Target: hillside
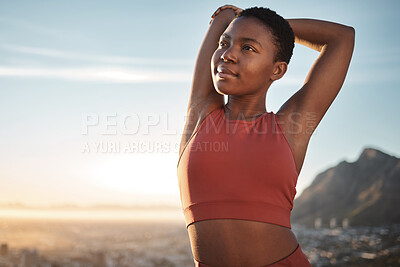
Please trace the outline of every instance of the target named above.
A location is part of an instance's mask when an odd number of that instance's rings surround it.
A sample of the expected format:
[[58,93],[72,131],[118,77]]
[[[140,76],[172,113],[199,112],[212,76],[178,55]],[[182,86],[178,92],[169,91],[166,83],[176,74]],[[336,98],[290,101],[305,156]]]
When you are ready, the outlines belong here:
[[400,210],[398,207],[400,203],[400,159],[382,152],[373,148],[365,148],[359,157],[355,162],[342,161],[337,166],[330,168],[316,176],[311,185],[295,200],[291,218],[293,223],[303,224],[310,227],[314,227],[314,222],[317,217],[321,217],[323,226],[328,226],[330,218],[336,218],[339,225],[344,218],[348,218],[350,225],[380,225],[385,224],[400,223]]

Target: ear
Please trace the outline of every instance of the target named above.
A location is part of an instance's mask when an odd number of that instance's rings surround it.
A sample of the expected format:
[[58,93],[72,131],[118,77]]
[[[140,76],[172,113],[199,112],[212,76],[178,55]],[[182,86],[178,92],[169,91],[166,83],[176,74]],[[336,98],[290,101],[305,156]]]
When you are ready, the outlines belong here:
[[271,80],[274,81],[278,80],[283,77],[287,70],[287,63],[283,61],[279,61],[274,64],[274,71],[272,75],[271,76]]

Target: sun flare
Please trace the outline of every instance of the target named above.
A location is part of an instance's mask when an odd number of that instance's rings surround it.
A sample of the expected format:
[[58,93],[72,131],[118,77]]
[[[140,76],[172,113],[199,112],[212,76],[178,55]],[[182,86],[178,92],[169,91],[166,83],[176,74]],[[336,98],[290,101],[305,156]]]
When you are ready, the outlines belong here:
[[177,181],[175,177],[176,173],[176,157],[172,154],[167,153],[163,154],[157,154],[150,153],[146,154],[122,155],[103,155],[101,160],[96,160],[90,168],[91,177],[94,182],[109,189],[120,191],[144,194],[161,194],[177,192]]

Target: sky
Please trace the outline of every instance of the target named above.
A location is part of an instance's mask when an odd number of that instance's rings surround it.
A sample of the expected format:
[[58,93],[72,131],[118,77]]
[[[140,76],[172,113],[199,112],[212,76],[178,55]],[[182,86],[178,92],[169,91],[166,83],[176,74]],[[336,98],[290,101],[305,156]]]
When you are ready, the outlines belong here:
[[[0,203],[20,202],[29,205],[56,205],[70,203],[89,205],[97,203],[130,204],[157,204],[180,205],[179,192],[176,171],[179,144],[184,124],[196,56],[209,25],[210,17],[217,8],[227,3],[221,1],[25,1],[0,1]],[[354,27],[356,32],[354,53],[344,85],[312,136],[297,184],[297,198],[318,174],[344,160],[351,162],[356,160],[364,148],[371,147],[400,158],[399,87],[400,59],[397,15],[400,5],[399,1],[341,1],[232,1],[228,3],[244,8],[255,6],[269,7],[285,18],[308,18],[332,21]],[[318,52],[297,44],[285,77],[271,85],[267,95],[266,106],[268,112],[277,112],[282,104],[301,87],[313,63],[318,58]]]

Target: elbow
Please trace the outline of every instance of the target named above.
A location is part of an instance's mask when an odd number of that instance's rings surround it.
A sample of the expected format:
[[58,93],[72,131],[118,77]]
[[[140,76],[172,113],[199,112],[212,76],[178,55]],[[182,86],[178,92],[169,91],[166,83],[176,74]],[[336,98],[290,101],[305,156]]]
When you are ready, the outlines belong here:
[[347,26],[347,27],[351,33],[352,32],[354,35],[355,33],[355,28],[351,26]]
[[345,26],[339,38],[340,40],[353,45],[354,47],[355,39],[355,29],[353,27],[349,26]]
[[349,27],[349,33],[350,37],[349,37],[352,47],[352,49],[354,49],[355,41],[355,29],[353,27]]
[[332,37],[325,45],[331,44],[344,43],[342,42],[349,43],[353,43],[354,45],[355,39],[355,30],[353,27],[344,25],[341,25]]
[[350,38],[354,40],[355,38],[355,28],[350,26],[346,26],[346,35]]
[[344,43],[345,42],[348,48],[351,52],[351,54],[353,53],[355,45],[355,29],[352,27],[348,27],[348,30],[345,39]]
[[355,41],[355,30],[354,28],[350,26],[342,25],[344,27],[342,27],[337,31],[335,36],[327,43],[325,45],[321,46],[320,52],[329,46],[339,46],[343,48],[344,49],[349,49],[353,50],[354,49]]

